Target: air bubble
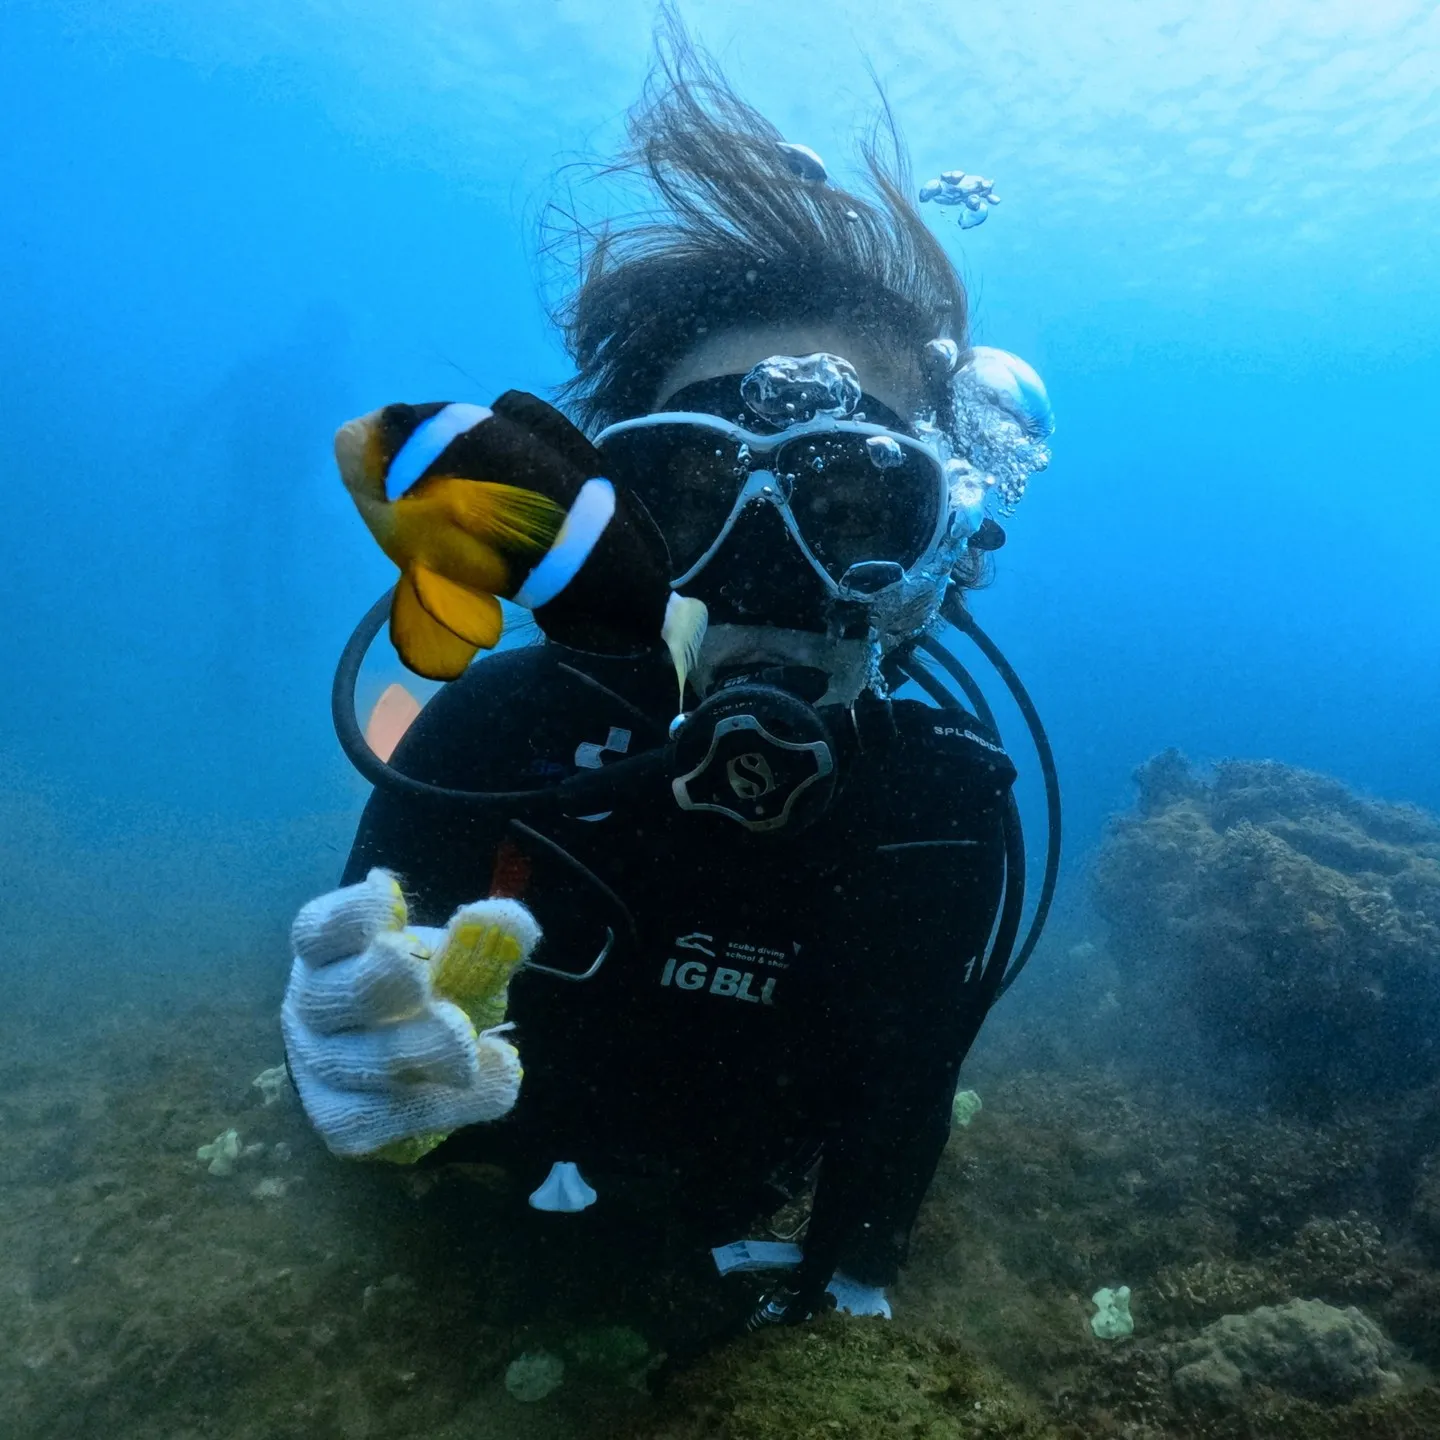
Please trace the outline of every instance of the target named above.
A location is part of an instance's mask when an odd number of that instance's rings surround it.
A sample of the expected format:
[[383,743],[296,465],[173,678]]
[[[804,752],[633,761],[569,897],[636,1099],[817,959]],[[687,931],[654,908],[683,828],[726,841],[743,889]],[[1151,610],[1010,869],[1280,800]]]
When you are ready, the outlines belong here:
[[983,223],[991,207],[1000,203],[999,197],[994,193],[994,182],[977,175],[968,175],[960,169],[944,172],[937,178],[926,182],[919,191],[920,203],[932,202],[945,207],[958,207],[960,229],[968,229]]
[[824,352],[801,357],[778,355],[763,360],[748,372],[741,384],[741,394],[750,410],[771,423],[781,425],[807,421],[821,414],[841,418],[850,416],[857,407],[861,393],[860,382],[853,366],[846,359]]
[[922,365],[929,374],[946,376],[954,373],[960,362],[960,347],[955,340],[948,338],[936,338],[926,343],[922,348]]
[[892,436],[871,436],[866,442],[866,450],[871,463],[875,468],[883,471],[895,468],[903,464],[905,458],[903,448]]
[[1051,456],[1048,440],[1055,426],[1047,392],[1038,374],[1016,355],[990,347],[975,347],[969,362],[956,376],[952,388],[955,412],[953,440],[994,495],[1001,515],[1011,515],[1025,493],[1030,477],[1048,467]]
[[828,173],[823,161],[816,151],[805,145],[781,141],[777,146],[791,172],[800,179],[817,183],[824,183],[828,178]]

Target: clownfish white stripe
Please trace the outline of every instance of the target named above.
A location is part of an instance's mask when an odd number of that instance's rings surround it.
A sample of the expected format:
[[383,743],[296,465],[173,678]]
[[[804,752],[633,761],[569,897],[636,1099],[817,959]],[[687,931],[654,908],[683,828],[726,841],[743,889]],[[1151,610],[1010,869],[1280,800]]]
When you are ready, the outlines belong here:
[[555,599],[574,578],[594,550],[614,514],[616,501],[613,486],[604,478],[593,478],[585,482],[570,509],[552,546],[531,571],[523,585],[513,598],[516,604],[535,610]]
[[387,498],[393,500],[399,497],[423,474],[454,440],[491,416],[492,412],[489,407],[465,403],[451,403],[420,424],[393,458],[386,479]]

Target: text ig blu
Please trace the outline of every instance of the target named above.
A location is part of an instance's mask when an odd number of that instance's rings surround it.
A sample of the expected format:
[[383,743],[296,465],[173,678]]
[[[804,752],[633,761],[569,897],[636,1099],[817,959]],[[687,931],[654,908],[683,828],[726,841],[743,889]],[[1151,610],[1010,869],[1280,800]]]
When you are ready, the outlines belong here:
[[772,977],[764,980],[758,993],[752,993],[754,974],[716,965],[713,975],[706,964],[691,960],[682,963],[671,957],[666,963],[660,984],[691,991],[697,991],[708,988],[709,994],[772,1006],[776,979]]

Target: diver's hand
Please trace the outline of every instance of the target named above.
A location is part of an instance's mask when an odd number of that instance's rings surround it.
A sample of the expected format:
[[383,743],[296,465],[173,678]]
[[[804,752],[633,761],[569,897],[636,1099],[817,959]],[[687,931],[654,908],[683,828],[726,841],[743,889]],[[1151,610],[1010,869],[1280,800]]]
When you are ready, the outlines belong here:
[[391,873],[377,868],[360,884],[327,894],[302,909],[291,931],[295,957],[281,1015],[290,1069],[307,1115],[334,1154],[350,1157],[373,1155],[413,1161],[461,1126],[498,1119],[514,1106],[522,1076],[518,1053],[495,1029],[503,1018],[506,982],[538,941],[539,929],[529,911],[516,900],[488,900],[461,908],[444,931],[406,926],[408,907]]

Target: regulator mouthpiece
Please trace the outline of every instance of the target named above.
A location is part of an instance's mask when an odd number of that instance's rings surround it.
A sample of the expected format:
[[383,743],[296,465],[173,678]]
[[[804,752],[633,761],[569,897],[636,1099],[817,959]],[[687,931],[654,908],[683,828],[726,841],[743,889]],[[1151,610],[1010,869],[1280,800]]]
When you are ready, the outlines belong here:
[[729,684],[705,700],[675,733],[673,795],[681,810],[720,814],[755,834],[807,826],[829,806],[837,779],[834,744],[823,718],[813,705],[772,684],[741,681]]

